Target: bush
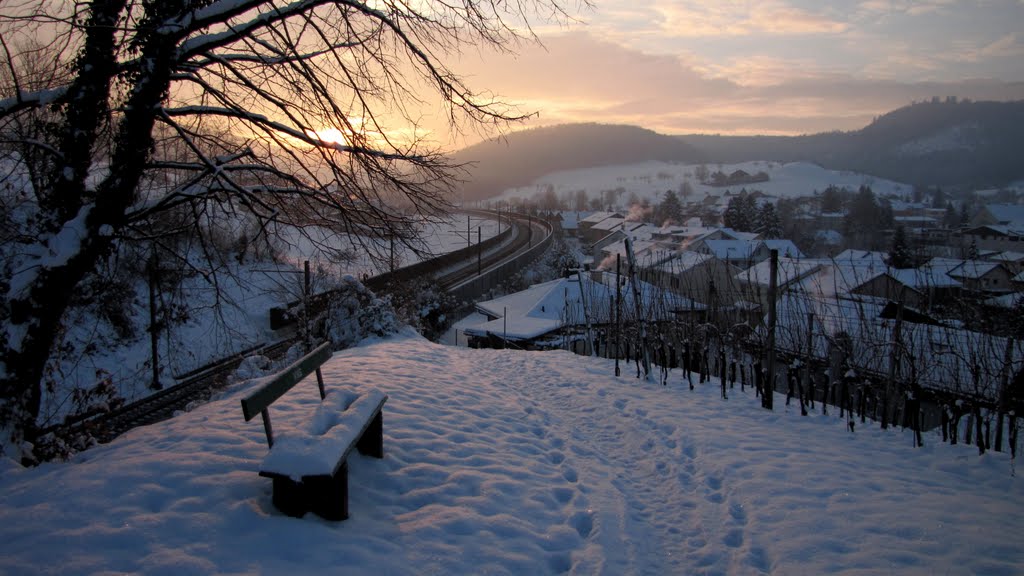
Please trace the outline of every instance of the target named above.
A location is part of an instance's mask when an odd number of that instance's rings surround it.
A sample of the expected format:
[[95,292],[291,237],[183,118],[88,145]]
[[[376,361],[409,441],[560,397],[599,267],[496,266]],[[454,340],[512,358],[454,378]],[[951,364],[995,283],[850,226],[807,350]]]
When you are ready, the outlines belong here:
[[402,326],[389,298],[379,298],[355,278],[351,276],[347,276],[342,279],[341,285],[332,296],[325,321],[325,332],[336,349],[348,348],[370,337],[383,337],[397,333]]

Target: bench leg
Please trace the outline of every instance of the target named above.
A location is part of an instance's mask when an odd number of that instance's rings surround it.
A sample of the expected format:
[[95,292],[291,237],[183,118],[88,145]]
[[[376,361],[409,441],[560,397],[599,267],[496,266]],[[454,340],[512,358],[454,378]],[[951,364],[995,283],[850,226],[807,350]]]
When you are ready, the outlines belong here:
[[302,517],[308,509],[304,488],[302,484],[286,477],[273,477],[273,493],[272,500],[275,507],[285,515],[293,517]]
[[337,472],[332,476],[309,476],[302,478],[311,511],[327,520],[336,521],[348,519],[348,476],[347,463],[343,463]]
[[383,434],[382,411],[379,411],[358,441],[356,446],[360,454],[371,456],[377,458],[383,458]]

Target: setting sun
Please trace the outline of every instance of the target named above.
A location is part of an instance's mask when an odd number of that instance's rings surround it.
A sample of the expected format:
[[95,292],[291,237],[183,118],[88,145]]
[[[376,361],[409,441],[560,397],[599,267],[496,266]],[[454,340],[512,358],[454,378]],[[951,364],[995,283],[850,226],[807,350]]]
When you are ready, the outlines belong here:
[[340,130],[336,128],[326,128],[321,130],[311,131],[313,130],[307,131],[308,135],[322,142],[330,144],[350,145],[351,143],[349,138]]

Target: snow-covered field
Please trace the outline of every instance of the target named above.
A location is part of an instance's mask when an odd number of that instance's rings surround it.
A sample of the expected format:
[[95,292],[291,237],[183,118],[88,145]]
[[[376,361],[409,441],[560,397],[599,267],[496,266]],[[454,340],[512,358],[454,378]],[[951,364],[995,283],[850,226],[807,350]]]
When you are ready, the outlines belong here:
[[589,198],[600,198],[604,191],[621,188],[625,191],[619,201],[626,203],[631,193],[656,203],[662,199],[666,190],[678,191],[683,182],[689,182],[695,193],[688,199],[694,202],[708,195],[721,196],[728,190],[736,193],[742,188],[749,190],[760,190],[769,195],[781,198],[790,198],[813,195],[815,191],[820,192],[831,185],[856,191],[862,185],[870,186],[877,196],[908,196],[912,191],[912,186],[853,172],[829,170],[815,164],[803,162],[785,163],[762,161],[755,161],[736,164],[705,164],[709,172],[722,171],[727,174],[741,169],[752,175],[762,171],[770,175],[770,181],[724,187],[713,187],[700,183],[695,175],[696,165],[650,161],[636,164],[598,167],[558,172],[541,177],[532,185],[504,191],[502,198],[532,198],[550,185],[561,198],[570,199],[572,192],[585,189]]
[[[351,519],[341,523],[283,517],[271,506],[270,481],[256,474],[266,450],[260,422],[243,422],[238,400],[251,385],[239,383],[217,400],[165,422],[130,432],[112,443],[76,455],[72,462],[22,469],[8,461],[0,469],[0,573],[290,574],[305,573],[446,574],[1020,574],[1024,569],[1024,489],[1007,454],[990,453],[980,458],[971,446],[949,446],[926,434],[924,448],[914,449],[909,433],[861,425],[851,434],[835,415],[802,417],[779,397],[774,413],[762,410],[750,391],[730,390],[730,400],[721,400],[716,380],[690,391],[676,370],[667,387],[634,379],[631,365],[619,379],[612,376],[612,362],[565,353],[479,350],[443,346],[408,335],[339,352],[326,366],[325,377],[331,387],[379,388],[391,396],[384,410],[385,459],[350,456]],[[298,424],[318,400],[315,384],[306,381],[272,407],[278,432]]]

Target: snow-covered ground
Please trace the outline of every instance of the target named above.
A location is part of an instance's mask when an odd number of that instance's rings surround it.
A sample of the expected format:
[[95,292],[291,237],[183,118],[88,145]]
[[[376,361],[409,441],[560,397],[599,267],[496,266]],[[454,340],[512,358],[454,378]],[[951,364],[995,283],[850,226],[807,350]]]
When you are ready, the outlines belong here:
[[601,198],[604,191],[620,188],[625,191],[618,201],[626,206],[631,193],[655,203],[662,199],[666,190],[678,191],[684,182],[689,182],[694,191],[693,196],[683,200],[698,201],[708,194],[721,197],[728,189],[734,193],[743,188],[760,191],[779,198],[791,198],[814,195],[815,190],[819,193],[831,185],[856,191],[862,185],[870,186],[876,195],[908,196],[913,190],[909,185],[852,172],[829,170],[815,164],[803,162],[784,163],[763,161],[755,161],[736,164],[705,164],[709,172],[722,171],[727,174],[741,169],[752,175],[762,171],[770,175],[770,181],[724,187],[713,187],[700,183],[695,175],[696,165],[651,161],[637,164],[598,167],[558,172],[541,177],[532,185],[506,190],[500,198],[532,198],[550,185],[560,197],[570,200],[576,190],[585,190],[589,198]]
[[[968,445],[949,446],[927,433],[924,448],[914,449],[909,433],[866,425],[851,433],[835,414],[803,417],[780,397],[773,412],[762,410],[750,391],[730,390],[730,400],[721,400],[716,380],[690,391],[676,370],[667,387],[634,379],[631,365],[619,379],[612,376],[612,362],[559,352],[473,350],[440,345],[408,335],[339,352],[325,367],[329,387],[378,388],[391,395],[384,409],[385,459],[350,456],[350,519],[341,523],[283,517],[271,505],[270,481],[256,474],[266,450],[260,422],[243,422],[238,400],[252,385],[239,383],[217,400],[165,422],[130,432],[111,443],[74,456],[73,461],[24,470],[9,461],[0,468],[0,573],[284,574],[289,573],[461,574],[1020,574],[1024,569],[1024,489],[1007,454],[990,453],[981,457]],[[314,383],[306,381],[271,407],[277,433],[299,424],[319,400]]]

